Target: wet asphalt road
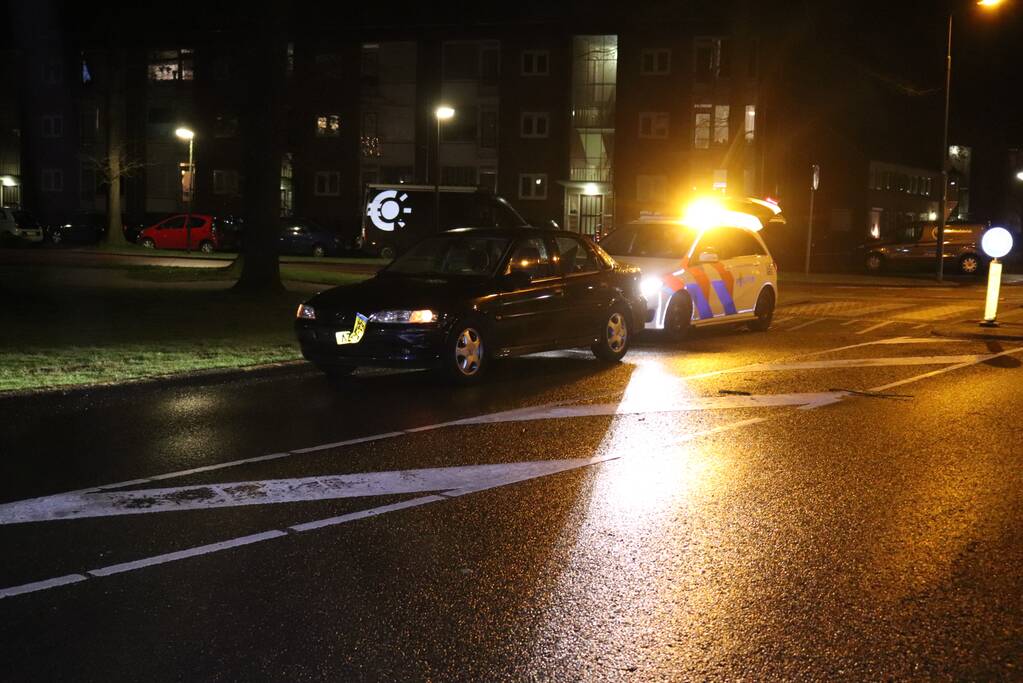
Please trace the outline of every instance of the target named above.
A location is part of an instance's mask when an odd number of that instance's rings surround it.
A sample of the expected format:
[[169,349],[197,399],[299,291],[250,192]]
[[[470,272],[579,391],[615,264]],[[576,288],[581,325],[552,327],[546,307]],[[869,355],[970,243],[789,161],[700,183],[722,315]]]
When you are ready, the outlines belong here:
[[[600,366],[582,350],[509,360],[481,387],[455,391],[423,373],[366,373],[333,390],[311,371],[173,386],[151,384],[56,397],[0,399],[0,592],[0,678],[7,680],[393,680],[1020,679],[1023,675],[1023,367],[1023,341],[954,339],[931,334],[976,314],[981,299],[973,288],[920,290],[791,288],[771,332],[708,331],[675,348],[655,338],[641,339],[620,366]],[[69,508],[55,497],[27,512],[12,502],[88,488]],[[357,489],[371,481],[370,496],[316,498],[314,491]],[[1004,311],[1023,318],[1018,291],[1010,289]],[[271,481],[284,488],[283,502],[266,503]],[[85,517],[81,500],[110,500]],[[418,478],[434,476],[446,482],[415,488]],[[170,488],[156,497],[125,492]],[[96,492],[96,486],[148,479]]]

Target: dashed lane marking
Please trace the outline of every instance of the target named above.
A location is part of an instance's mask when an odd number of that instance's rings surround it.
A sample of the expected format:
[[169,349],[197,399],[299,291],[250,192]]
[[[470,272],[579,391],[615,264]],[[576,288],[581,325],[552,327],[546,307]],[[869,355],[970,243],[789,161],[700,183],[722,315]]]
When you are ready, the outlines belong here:
[[861,330],[857,331],[856,334],[862,335],[889,325],[894,324],[895,321],[888,320],[886,321],[880,322]]
[[883,392],[901,386],[946,373],[979,364],[996,358],[1015,354],[1023,351],[1023,346],[997,353],[980,356],[975,360],[967,361],[919,375],[876,387],[868,390],[872,392]]
[[816,323],[823,322],[830,319],[826,318],[814,318],[806,322],[798,324],[787,329],[787,331],[794,331],[802,329],[807,327]]

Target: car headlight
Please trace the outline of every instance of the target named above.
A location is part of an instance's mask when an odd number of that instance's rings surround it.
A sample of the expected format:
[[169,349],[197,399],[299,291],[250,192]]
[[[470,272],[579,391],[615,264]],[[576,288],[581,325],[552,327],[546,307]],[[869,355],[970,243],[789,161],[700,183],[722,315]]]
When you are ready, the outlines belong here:
[[435,322],[438,318],[437,312],[427,309],[419,310],[387,310],[374,313],[369,316],[369,321],[378,323],[391,324],[400,324],[405,323],[418,324]]
[[315,309],[312,307],[305,304],[300,304],[297,309],[296,316],[298,319],[311,320],[315,320],[316,316]]
[[645,298],[649,298],[658,293],[662,287],[661,278],[650,276],[642,279],[640,283],[640,293]]

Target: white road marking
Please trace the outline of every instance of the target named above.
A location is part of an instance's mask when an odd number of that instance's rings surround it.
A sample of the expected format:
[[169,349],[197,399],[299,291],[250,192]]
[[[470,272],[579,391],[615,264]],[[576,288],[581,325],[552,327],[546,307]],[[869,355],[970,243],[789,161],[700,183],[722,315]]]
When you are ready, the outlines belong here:
[[987,355],[951,355],[949,356],[896,357],[852,359],[820,360],[793,362],[787,362],[756,364],[720,371],[719,374],[728,374],[789,371],[796,370],[871,367],[888,367],[922,365],[949,365],[985,359]]
[[807,322],[798,324],[787,329],[787,331],[794,331],[802,329],[814,324],[828,320],[828,318],[814,318]]
[[882,392],[900,386],[949,372],[979,364],[998,357],[1019,353],[1023,351],[1023,347],[1016,347],[1018,348],[978,357],[972,361],[965,361],[961,363],[912,377],[876,387],[868,390],[872,392]]
[[841,323],[842,326],[848,326],[865,321],[862,319],[854,319]]
[[0,589],[0,599],[14,596],[48,589],[71,584],[87,580],[87,576],[80,574],[71,574],[12,587],[4,589]]
[[927,327],[931,324],[927,323],[922,323],[917,325],[916,325],[911,329],[922,329]]
[[890,320],[881,322],[856,332],[856,334],[862,335],[875,330],[879,329],[888,325],[894,324],[895,321]]
[[196,485],[183,487],[56,495],[0,505],[0,525],[60,520],[222,508],[430,492],[442,492],[449,496],[465,491],[481,490],[544,476],[592,464],[592,459],[565,459],[346,474],[297,478]]
[[278,530],[271,530],[223,541],[132,561],[89,570],[86,574],[90,577],[99,577],[108,576],[184,559],[212,553],[286,536],[286,532]]

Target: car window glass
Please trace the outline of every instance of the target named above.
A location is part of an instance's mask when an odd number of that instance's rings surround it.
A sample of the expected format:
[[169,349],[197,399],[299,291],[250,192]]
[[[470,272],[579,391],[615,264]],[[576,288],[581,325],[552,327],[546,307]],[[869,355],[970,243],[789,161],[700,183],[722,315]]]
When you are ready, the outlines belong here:
[[701,254],[708,252],[718,255],[719,259],[723,258],[721,254],[722,248],[722,238],[720,230],[710,230],[703,233],[693,252],[693,256],[694,260],[698,261]]
[[561,272],[566,275],[581,273],[596,272],[598,268],[594,256],[582,241],[576,238],[563,236],[556,238],[559,254]]
[[615,230],[601,239],[600,245],[608,254],[626,255],[630,255],[633,243],[636,233],[636,229],[631,227],[626,227]]
[[431,275],[493,275],[498,267],[508,245],[509,239],[498,237],[477,237],[465,235],[430,238],[418,243],[388,266],[383,272],[390,274]]
[[159,228],[164,229],[182,228],[185,224],[185,220],[184,216],[178,216],[173,218],[169,219],[159,226]]
[[743,256],[750,256],[763,255],[765,252],[759,241],[749,232],[742,230],[735,230],[733,240],[734,252],[732,258]]
[[542,237],[533,237],[519,242],[509,261],[509,270],[523,271],[528,273],[533,279],[546,277],[553,274],[550,256],[545,241]]
[[192,215],[189,219],[189,227],[193,228],[197,228],[201,227],[206,223],[203,219]]
[[683,258],[688,252],[694,236],[692,230],[680,225],[671,223],[643,225],[638,231],[632,247],[631,255],[639,257],[662,258]]

